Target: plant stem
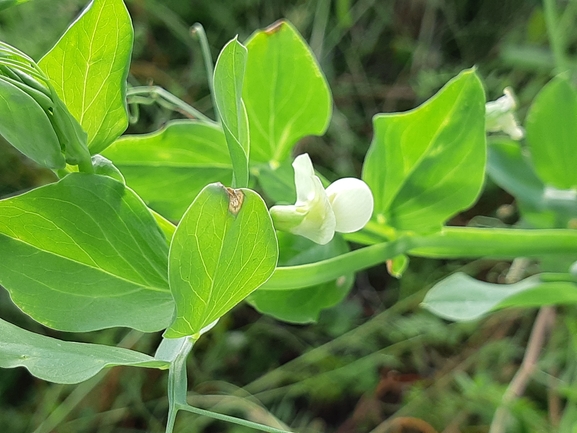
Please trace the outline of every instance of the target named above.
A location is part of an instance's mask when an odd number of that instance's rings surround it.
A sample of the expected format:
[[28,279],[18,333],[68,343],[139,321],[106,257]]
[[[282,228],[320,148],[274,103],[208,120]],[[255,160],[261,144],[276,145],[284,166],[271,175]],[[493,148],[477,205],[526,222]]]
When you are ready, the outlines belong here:
[[206,116],[196,109],[164,89],[158,86],[138,86],[127,89],[127,99],[128,103],[132,103],[149,105],[155,103],[157,103],[166,108],[179,112],[188,117],[197,119],[207,123],[215,123],[211,119]]
[[172,433],[174,428],[177,413],[181,406],[186,406],[187,386],[187,379],[186,362],[188,355],[192,349],[194,342],[192,338],[181,339],[181,345],[172,361],[169,369],[168,388],[169,411],[167,425],[165,432]]
[[264,425],[239,418],[226,415],[198,408],[186,404],[184,405],[179,405],[177,408],[183,410],[200,415],[206,416],[211,418],[236,424],[243,426],[270,433],[291,433],[291,432]]
[[217,122],[220,122],[220,116],[217,108],[214,87],[214,65],[206,33],[201,23],[195,23],[191,29],[191,34],[196,36],[199,40],[207,75],[207,79],[216,118]]
[[523,360],[519,369],[510,383],[503,396],[501,404],[497,409],[490,428],[489,433],[503,433],[507,431],[507,423],[509,416],[509,407],[512,401],[522,395],[534,371],[548,331],[552,328],[555,318],[555,311],[554,307],[542,307],[539,312],[533,326],[525,354]]
[[405,235],[394,241],[375,244],[329,259],[303,265],[277,268],[270,279],[258,290],[287,290],[307,287],[334,280],[343,275],[371,267],[402,254],[432,258],[472,258],[485,257],[503,259],[513,259],[520,256],[529,257],[537,257],[549,254],[570,254],[577,255],[577,230],[538,230],[492,229],[445,227],[441,232],[425,236]]

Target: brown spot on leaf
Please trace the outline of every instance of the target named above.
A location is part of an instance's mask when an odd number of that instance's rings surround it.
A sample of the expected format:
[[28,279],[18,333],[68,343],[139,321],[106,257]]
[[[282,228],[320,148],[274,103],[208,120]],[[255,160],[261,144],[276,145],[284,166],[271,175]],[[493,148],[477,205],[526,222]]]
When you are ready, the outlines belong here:
[[236,189],[225,187],[225,189],[229,197],[229,210],[232,214],[236,216],[240,210],[243,203],[244,198],[244,194],[240,189]]

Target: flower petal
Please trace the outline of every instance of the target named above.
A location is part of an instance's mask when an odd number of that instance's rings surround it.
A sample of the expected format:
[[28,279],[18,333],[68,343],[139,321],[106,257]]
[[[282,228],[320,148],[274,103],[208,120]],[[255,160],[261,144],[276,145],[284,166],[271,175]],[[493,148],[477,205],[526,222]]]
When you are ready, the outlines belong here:
[[374,203],[372,192],[366,183],[359,179],[353,178],[344,178],[336,181],[327,187],[326,192],[336,218],[336,231],[343,233],[350,233],[359,230],[364,227],[370,219],[372,215]]
[[297,197],[297,205],[313,200],[315,196],[319,193],[319,189],[318,184],[320,184],[320,188],[324,191],[324,189],[320,183],[320,179],[315,175],[313,166],[309,155],[305,153],[296,157],[292,164],[295,172],[295,182]]

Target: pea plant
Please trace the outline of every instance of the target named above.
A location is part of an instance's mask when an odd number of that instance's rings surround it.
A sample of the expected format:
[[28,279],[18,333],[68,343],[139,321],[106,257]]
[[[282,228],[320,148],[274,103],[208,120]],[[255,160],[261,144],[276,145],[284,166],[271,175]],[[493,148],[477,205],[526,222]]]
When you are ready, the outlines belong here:
[[[449,320],[473,320],[500,308],[577,303],[577,198],[577,91],[567,76],[557,75],[536,97],[522,129],[515,117],[515,98],[508,88],[502,98],[486,104],[484,87],[475,69],[464,70],[421,106],[408,112],[375,115],[374,136],[363,165],[362,179],[347,178],[329,182],[316,172],[307,153],[293,157],[293,148],[303,137],[324,134],[331,120],[332,100],[329,86],[307,43],[290,23],[283,20],[255,33],[242,44],[236,37],[223,47],[214,66],[209,55],[205,56],[216,120],[210,118],[163,89],[152,86],[127,87],[133,36],[131,19],[122,0],[93,0],[50,51],[37,62],[7,43],[0,43],[0,135],[28,158],[58,174],[55,182],[0,201],[0,281],[19,310],[44,326],[64,332],[86,332],[121,326],[149,333],[165,331],[154,356],[122,348],[60,340],[35,334],[0,319],[0,367],[24,367],[41,380],[70,384],[85,381],[104,368],[120,365],[168,370],[169,411],[166,432],[172,433],[179,410],[204,414],[273,433],[283,430],[198,409],[187,404],[186,360],[195,342],[236,305],[244,300],[261,313],[292,323],[314,322],[321,311],[340,302],[351,289],[357,271],[387,262],[390,273],[400,278],[411,257],[527,259],[540,263],[539,272],[498,287],[458,272],[435,285],[424,298],[423,307]],[[487,176],[515,197],[521,219],[513,228],[448,227],[445,222],[477,201]],[[150,134],[124,135],[131,114],[152,101],[185,115]]]

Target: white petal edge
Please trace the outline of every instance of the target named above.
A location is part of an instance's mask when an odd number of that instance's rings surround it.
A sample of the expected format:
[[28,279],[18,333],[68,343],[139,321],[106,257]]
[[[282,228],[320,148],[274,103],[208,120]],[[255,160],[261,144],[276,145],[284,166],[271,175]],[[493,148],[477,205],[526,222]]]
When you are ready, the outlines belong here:
[[331,204],[336,220],[336,231],[343,233],[349,233],[357,231],[364,227],[371,217],[373,212],[374,202],[373,196],[371,191],[367,184],[361,180],[356,178],[344,178],[336,181],[330,185],[326,190],[327,195]]

